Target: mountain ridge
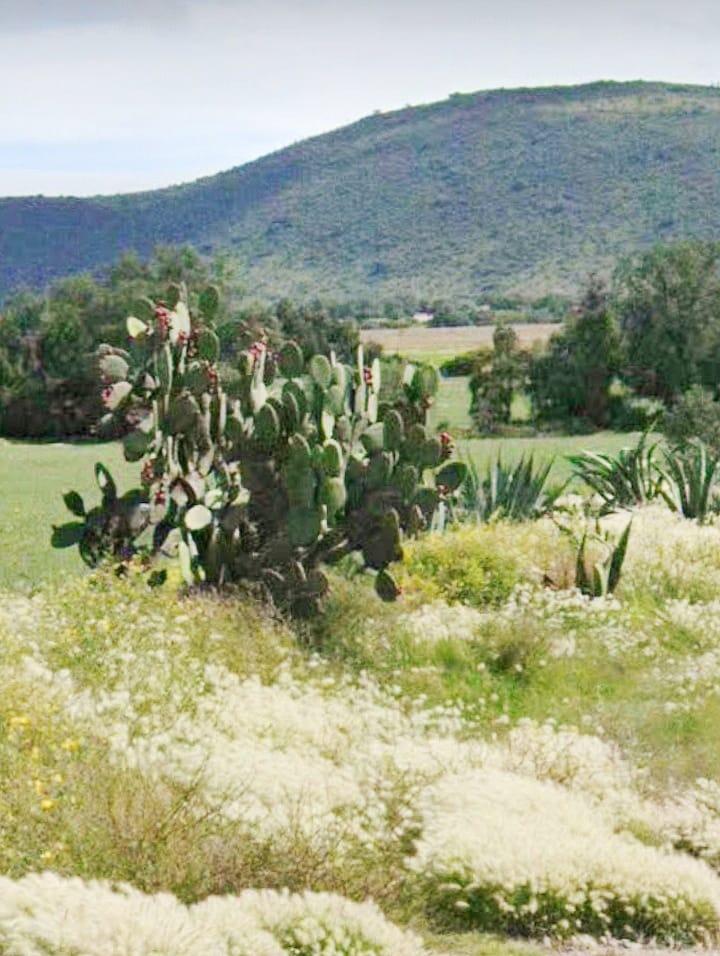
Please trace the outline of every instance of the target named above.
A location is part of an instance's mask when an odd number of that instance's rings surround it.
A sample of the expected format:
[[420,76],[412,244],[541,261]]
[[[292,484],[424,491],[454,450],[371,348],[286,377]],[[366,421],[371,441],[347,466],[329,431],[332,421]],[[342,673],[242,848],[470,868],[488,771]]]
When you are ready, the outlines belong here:
[[306,139],[237,167],[184,184],[129,194],[83,198],[30,196],[0,199],[0,295],[19,285],[39,286],[58,275],[105,266],[127,248],[146,255],[156,243],[191,242],[204,252],[228,248],[241,265],[246,287],[262,296],[275,295],[392,298],[402,296],[476,300],[490,293],[513,291],[528,295],[573,290],[589,270],[606,271],[617,256],[637,251],[658,240],[716,236],[720,212],[720,89],[686,84],[600,81],[580,86],[503,89],[451,95],[447,100],[371,115],[336,130]]

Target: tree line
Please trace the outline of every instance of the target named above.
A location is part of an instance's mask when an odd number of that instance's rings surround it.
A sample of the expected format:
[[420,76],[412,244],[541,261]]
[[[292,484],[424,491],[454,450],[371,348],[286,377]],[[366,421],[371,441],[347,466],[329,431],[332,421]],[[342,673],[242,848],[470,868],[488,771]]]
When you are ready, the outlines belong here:
[[297,340],[305,356],[332,351],[344,359],[351,359],[359,340],[357,323],[320,303],[298,304],[285,299],[273,304],[249,301],[225,259],[206,260],[190,247],[160,247],[147,262],[127,253],[102,276],[82,275],[58,280],[43,293],[23,291],[9,297],[0,311],[0,434],[10,437],[39,438],[93,437],[103,413],[97,352],[101,342],[121,348],[127,345],[126,318],[135,312],[142,300],[162,301],[172,286],[180,282],[197,289],[212,283],[221,289],[223,306],[216,320],[223,361],[230,368],[238,353],[256,339],[275,349],[288,339]]
[[579,304],[569,312],[561,326],[546,345],[523,351],[511,326],[496,326],[493,347],[457,359],[444,370],[449,374],[470,374],[471,413],[479,431],[494,432],[511,422],[513,397],[522,392],[529,398],[535,423],[567,430],[613,427],[623,429],[643,428],[667,408],[675,415],[689,403],[702,406],[704,415],[717,399],[720,382],[720,243],[691,241],[656,248],[620,263],[609,284],[591,276]]

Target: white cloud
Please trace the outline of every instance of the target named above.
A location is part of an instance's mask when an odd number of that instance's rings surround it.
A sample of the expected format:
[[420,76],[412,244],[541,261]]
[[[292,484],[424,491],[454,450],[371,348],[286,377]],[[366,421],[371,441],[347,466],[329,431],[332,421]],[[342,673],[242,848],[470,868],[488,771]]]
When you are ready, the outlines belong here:
[[[58,0],[49,18],[41,1],[0,2],[0,83],[6,93],[0,101],[0,195],[21,189],[36,193],[30,162],[23,176],[3,170],[3,144],[43,144],[48,151],[41,178],[44,190],[67,192],[77,187],[77,167],[52,162],[53,144],[95,145],[99,140],[115,143],[115,161],[126,157],[135,170],[138,156],[147,153],[147,175],[134,171],[130,177],[105,166],[93,172],[111,190],[125,188],[128,181],[150,186],[172,181],[234,165],[289,142],[349,122],[373,111],[439,99],[456,90],[572,82],[601,78],[649,78],[709,82],[720,79],[715,44],[720,31],[720,8],[707,0],[690,0],[680,8],[666,0],[607,0],[602,5],[570,0],[373,0],[361,2],[317,0],[226,0],[218,3],[193,0],[105,0],[91,4],[77,0]],[[184,145],[191,139],[199,144],[191,163]]]

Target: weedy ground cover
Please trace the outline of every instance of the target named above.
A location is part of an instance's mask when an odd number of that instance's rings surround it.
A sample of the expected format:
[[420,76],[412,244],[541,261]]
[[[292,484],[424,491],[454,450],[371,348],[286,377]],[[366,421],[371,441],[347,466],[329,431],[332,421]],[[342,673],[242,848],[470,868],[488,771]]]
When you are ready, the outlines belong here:
[[[570,938],[579,933],[686,944],[713,941],[720,931],[720,770],[715,744],[720,726],[720,631],[715,625],[720,577],[720,528],[689,521],[656,505],[636,512],[622,580],[613,597],[592,600],[572,589],[575,554],[569,538],[549,518],[512,525],[499,522],[421,538],[396,572],[405,590],[397,605],[383,605],[364,576],[337,570],[326,614],[293,630],[248,598],[179,594],[177,577],[151,591],[140,574],[79,576],[31,597],[6,592],[0,602],[0,870],[3,874],[0,937],[8,953],[76,949],[99,955],[121,925],[138,952],[195,953],[210,940],[223,952],[391,954],[504,952],[506,936]],[[603,518],[610,534],[625,526],[627,514]],[[94,879],[134,887],[114,891]],[[582,521],[570,509],[561,520]]]

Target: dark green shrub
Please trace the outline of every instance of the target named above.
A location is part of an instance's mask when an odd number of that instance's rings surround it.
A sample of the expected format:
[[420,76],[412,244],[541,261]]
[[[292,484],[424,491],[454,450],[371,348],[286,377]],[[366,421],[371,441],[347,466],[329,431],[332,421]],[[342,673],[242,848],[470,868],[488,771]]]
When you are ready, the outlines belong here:
[[492,358],[492,350],[488,348],[479,349],[457,355],[444,361],[439,368],[440,374],[444,377],[459,377],[472,375],[476,368],[490,362]]
[[609,423],[612,430],[628,432],[648,431],[662,420],[665,410],[664,404],[657,399],[629,394],[611,396],[609,404]]
[[98,422],[103,412],[103,408],[98,391],[98,383],[95,377],[76,380],[63,380],[47,383],[43,380],[32,377],[11,389],[3,390],[0,396],[0,434],[10,438],[53,438],[58,439],[86,436],[94,423]]
[[663,431],[672,444],[679,445],[693,439],[698,439],[705,443],[712,452],[716,453],[720,452],[720,404],[709,391],[699,386],[692,386],[665,415],[662,424]]

